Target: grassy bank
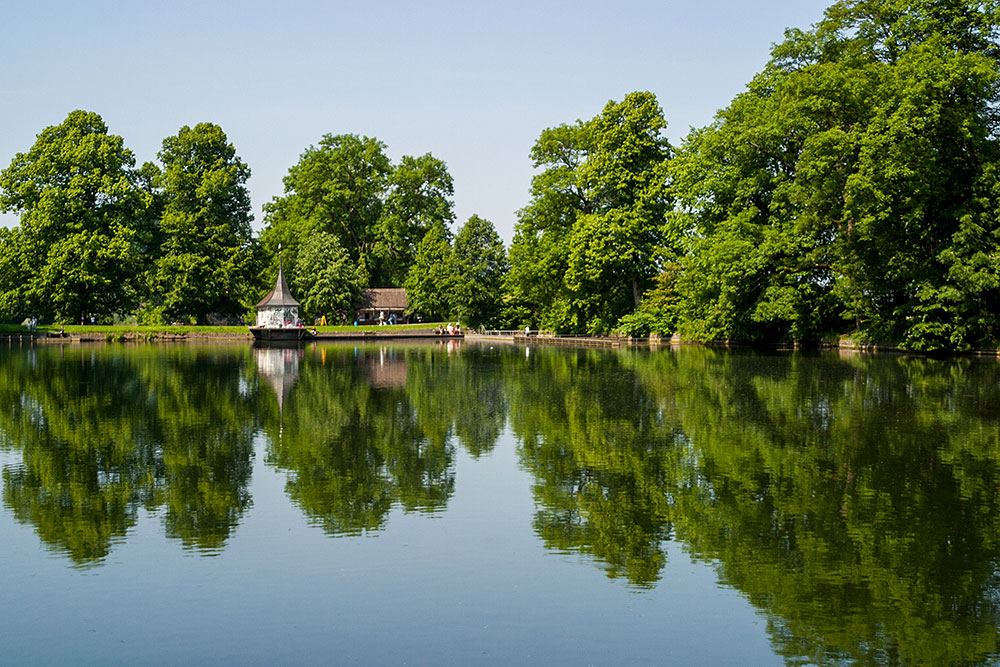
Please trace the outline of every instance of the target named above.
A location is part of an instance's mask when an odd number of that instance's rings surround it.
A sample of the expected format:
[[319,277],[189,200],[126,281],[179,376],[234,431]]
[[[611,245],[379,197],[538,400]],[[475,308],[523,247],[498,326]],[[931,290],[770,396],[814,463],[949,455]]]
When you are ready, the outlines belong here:
[[[37,331],[42,334],[56,334],[62,331],[66,336],[76,338],[116,340],[142,340],[225,337],[234,338],[248,338],[250,334],[247,326],[203,326],[193,325],[175,326],[171,325],[151,326],[129,325],[46,325],[38,327]],[[315,327],[320,332],[388,332],[402,330],[429,330],[442,325],[442,323],[422,323],[387,326],[370,325],[366,326],[333,326]],[[0,325],[0,335],[14,335],[30,333],[27,327],[16,325]]]
[[[174,326],[170,325],[154,326],[126,325],[66,325],[62,328],[67,335],[77,336],[89,334],[93,335],[127,333],[144,334],[159,334],[175,336],[197,334],[249,335],[247,327],[243,326]],[[56,333],[60,332],[60,325],[38,326],[38,331]]]
[[387,332],[395,330],[411,330],[432,329],[442,326],[446,326],[447,323],[437,322],[431,323],[409,324],[400,324],[388,326],[369,325],[361,326],[346,325],[340,326],[325,326],[315,327],[318,332],[341,332],[364,331],[382,331]]

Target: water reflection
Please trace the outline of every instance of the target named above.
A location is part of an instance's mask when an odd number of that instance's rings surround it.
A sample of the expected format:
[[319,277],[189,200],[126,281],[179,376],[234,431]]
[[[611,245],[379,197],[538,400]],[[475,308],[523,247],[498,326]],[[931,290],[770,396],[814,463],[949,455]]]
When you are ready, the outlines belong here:
[[1000,374],[997,365],[926,360],[718,354],[705,349],[678,353],[597,355],[590,353],[538,354],[538,379],[512,383],[511,419],[522,441],[521,458],[536,477],[537,532],[551,548],[592,554],[611,576],[623,576],[638,586],[651,586],[659,575],[663,539],[671,534],[695,556],[714,564],[723,582],[738,589],[767,614],[774,650],[792,660],[817,663],[942,664],[987,660],[997,650],[1000,465],[1000,425],[995,408],[1000,402]]
[[392,388],[405,387],[407,378],[407,365],[404,353],[381,345],[378,349],[377,356],[373,355],[364,357],[365,361],[364,367],[370,384],[373,388]]
[[300,359],[303,355],[303,349],[298,346],[255,346],[253,350],[254,358],[259,373],[264,378],[274,391],[278,401],[279,415],[283,413],[284,404],[299,376],[299,365]]
[[609,577],[623,576],[640,587],[655,584],[666,557],[662,543],[672,535],[669,491],[679,472],[679,449],[671,446],[676,425],[665,419],[652,395],[643,390],[637,376],[600,351],[582,352],[540,349],[525,357],[533,366],[534,373],[513,375],[509,384],[511,423],[520,443],[523,465],[535,476],[534,494],[539,508],[534,519],[535,530],[550,549],[588,554],[602,562]]
[[[437,355],[424,349],[396,350],[383,347],[336,347],[316,345],[303,363],[293,398],[285,407],[281,437],[269,437],[268,463],[287,473],[286,492],[310,519],[332,535],[351,535],[382,529],[394,504],[408,511],[432,513],[444,508],[454,489],[454,446],[451,441],[451,414],[441,414],[434,400],[434,387],[424,385],[426,368],[448,373],[452,363],[426,363]],[[410,358],[422,357],[418,372],[411,373],[408,368]]]
[[43,543],[80,565],[99,564],[147,510],[160,519],[165,534],[200,553],[218,554],[249,510],[254,438],[266,442],[265,461],[284,479],[286,494],[309,520],[333,537],[386,530],[393,509],[434,516],[455,500],[455,460],[460,447],[474,459],[490,455],[507,423],[516,437],[520,465],[533,476],[533,530],[550,551],[579,554],[609,576],[639,589],[653,589],[664,575],[669,540],[716,568],[720,582],[741,592],[766,618],[774,651],[791,662],[952,663],[989,661],[997,652],[1000,595],[1000,366],[991,363],[829,355],[722,353],[697,348],[649,352],[475,347],[440,344],[418,347],[310,345],[304,348],[78,347],[14,350],[0,355],[0,445],[20,453],[20,463],[3,468],[3,504],[18,520],[33,526]]
[[135,524],[140,507],[160,513],[167,535],[208,554],[220,549],[250,502],[249,487],[253,424],[252,397],[240,390],[238,360],[231,353],[203,350],[167,354],[131,347],[110,358],[101,350],[72,347],[5,355],[0,366],[0,401],[10,409],[0,414],[0,433],[6,446],[20,450],[22,464],[4,468],[3,501],[20,521],[33,524],[43,542],[80,565],[94,564],[107,556],[111,545]]

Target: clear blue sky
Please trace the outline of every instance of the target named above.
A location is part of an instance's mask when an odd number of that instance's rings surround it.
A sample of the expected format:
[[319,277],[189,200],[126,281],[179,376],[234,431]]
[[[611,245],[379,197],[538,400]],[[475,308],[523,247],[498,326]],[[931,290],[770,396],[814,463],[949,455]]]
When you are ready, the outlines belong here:
[[[183,126],[205,121],[220,124],[253,174],[249,184],[257,229],[263,224],[262,204],[283,192],[282,178],[304,149],[326,134],[355,133],[383,140],[392,159],[429,152],[446,162],[453,177],[458,224],[474,213],[493,221],[505,242],[511,240],[517,210],[527,203],[532,169],[527,153],[542,129],[595,116],[607,102],[635,90],[652,90],[664,108],[670,140],[676,144],[693,127],[707,125],[766,63],[771,45],[781,40],[786,27],[809,28],[833,0],[685,0],[595,2],[323,1],[100,0],[96,1],[7,0],[0,10],[0,166],[7,167],[17,152],[27,151],[42,128],[61,122],[72,109],[101,113],[111,132],[123,136],[139,162],[155,160],[162,141]],[[17,218],[3,214],[0,224],[17,224]]]

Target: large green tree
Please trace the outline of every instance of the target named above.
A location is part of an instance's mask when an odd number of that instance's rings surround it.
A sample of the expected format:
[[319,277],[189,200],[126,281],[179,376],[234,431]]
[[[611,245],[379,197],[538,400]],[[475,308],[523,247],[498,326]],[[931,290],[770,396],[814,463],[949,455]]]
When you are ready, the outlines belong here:
[[192,128],[184,125],[176,135],[165,139],[159,156],[164,168],[154,182],[160,188],[164,207],[159,227],[162,245],[149,279],[150,295],[147,308],[153,319],[193,319],[204,324],[211,315],[235,317],[247,312],[256,297],[261,260],[251,229],[252,216],[250,199],[246,184],[251,171],[237,154],[221,127],[211,123],[201,123]]
[[506,252],[503,243],[491,222],[474,214],[466,222],[457,233],[454,242],[455,269],[459,279],[455,285],[455,311],[460,320],[474,326],[496,324],[501,311],[503,280],[508,268]]
[[96,113],[77,110],[70,113],[61,124],[43,129],[27,153],[18,153],[0,175],[0,210],[20,215],[19,229],[0,240],[0,251],[4,256],[0,300],[8,316],[27,313],[53,317],[62,322],[79,321],[92,315],[102,319],[132,311],[138,294],[136,277],[144,261],[139,252],[148,248],[152,197],[135,168],[135,159],[121,137],[109,134],[103,119]]
[[20,227],[0,228],[0,317],[17,321],[21,321],[33,313],[31,305],[26,299],[24,287],[31,277],[31,262],[27,254],[27,247]]
[[372,253],[375,265],[373,286],[390,285],[403,285],[416,254],[418,243],[433,225],[448,225],[454,220],[453,203],[453,182],[444,162],[428,154],[419,157],[403,156],[398,164],[393,166],[382,215],[375,230],[376,240]]
[[996,315],[1000,303],[996,123],[998,6],[994,2],[909,0],[843,0],[830,7],[813,31],[789,31],[785,41],[773,49],[771,62],[709,127],[691,133],[672,166],[673,187],[682,205],[676,223],[690,231],[691,244],[681,280],[680,328],[692,339],[809,340],[852,326],[864,336],[897,342],[914,349],[957,349],[995,343],[1000,332]]
[[430,321],[441,321],[452,316],[455,308],[455,292],[459,279],[449,232],[443,225],[439,224],[431,227],[418,245],[413,266],[405,283],[408,300],[408,314],[419,315]]
[[313,317],[334,313],[339,310],[350,312],[360,294],[360,272],[334,234],[321,232],[311,236],[300,249],[298,267],[294,276],[293,285],[295,292],[303,307],[306,314]]
[[405,280],[420,240],[432,225],[451,223],[453,216],[451,198],[453,190],[452,180],[444,163],[428,154],[417,158],[405,157],[395,166],[385,154],[386,145],[376,139],[354,135],[327,135],[315,146],[310,146],[290,169],[284,180],[284,195],[265,205],[265,228],[260,239],[268,251],[275,256],[280,243],[288,274],[294,276],[300,248],[311,235],[322,232],[333,234],[362,272],[363,285],[398,286]]
[[547,328],[596,332],[609,330],[622,317],[639,306],[642,294],[650,285],[665,255],[672,258],[675,248],[665,218],[670,201],[667,186],[667,166],[672,151],[662,133],[667,124],[654,94],[634,91],[620,102],[610,101],[594,119],[544,130],[530,153],[535,167],[544,169],[532,180],[532,200],[520,213],[510,254],[511,274],[507,283],[508,299],[533,312],[534,324]]

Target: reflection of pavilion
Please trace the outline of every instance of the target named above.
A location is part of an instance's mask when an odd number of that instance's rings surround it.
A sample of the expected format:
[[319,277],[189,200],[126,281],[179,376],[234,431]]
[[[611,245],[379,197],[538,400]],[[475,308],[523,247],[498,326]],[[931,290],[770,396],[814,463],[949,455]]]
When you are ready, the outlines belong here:
[[300,358],[303,353],[302,348],[298,347],[254,347],[253,349],[258,371],[276,392],[279,408],[279,413],[283,414],[283,405],[291,390],[298,378]]
[[381,347],[378,352],[378,356],[365,357],[362,367],[368,377],[370,385],[374,388],[381,388],[404,387],[406,383],[407,369],[405,355],[397,349]]

